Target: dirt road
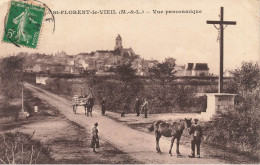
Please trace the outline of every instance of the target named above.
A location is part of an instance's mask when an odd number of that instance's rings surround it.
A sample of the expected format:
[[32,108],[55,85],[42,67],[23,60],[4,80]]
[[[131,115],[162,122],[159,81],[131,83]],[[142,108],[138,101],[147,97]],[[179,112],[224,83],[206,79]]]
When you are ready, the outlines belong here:
[[180,150],[183,156],[178,158],[176,157],[175,150],[175,144],[173,150],[173,155],[171,158],[168,153],[170,142],[169,144],[169,139],[163,138],[160,141],[160,146],[163,153],[161,154],[156,153],[155,148],[155,139],[153,135],[147,133],[132,129],[105,116],[102,116],[99,111],[94,108],[93,117],[88,117],[84,115],[83,108],[79,108],[77,114],[74,114],[72,110],[71,101],[34,86],[30,84],[26,83],[24,86],[34,92],[38,97],[45,100],[52,105],[59,109],[68,119],[77,123],[81,126],[87,129],[91,129],[95,122],[99,122],[99,133],[100,139],[110,142],[118,148],[126,153],[133,158],[140,162],[152,164],[156,163],[157,164],[161,163],[168,164],[221,164],[226,163],[222,160],[203,157],[204,153],[201,154],[203,158],[198,158],[192,159],[187,157],[190,153],[190,148],[184,146],[180,146]]

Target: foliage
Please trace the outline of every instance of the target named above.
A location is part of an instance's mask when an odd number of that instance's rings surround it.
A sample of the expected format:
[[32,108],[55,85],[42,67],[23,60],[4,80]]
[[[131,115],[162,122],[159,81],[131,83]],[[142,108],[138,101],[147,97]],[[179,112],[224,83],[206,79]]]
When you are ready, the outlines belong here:
[[55,71],[56,73],[60,73],[65,70],[65,65],[61,64],[55,64]]
[[169,63],[174,66],[175,66],[176,59],[171,57],[169,57],[165,59],[165,62]]
[[174,72],[175,74],[174,70],[175,64],[172,63],[168,61],[164,61],[166,62],[159,63],[156,65],[150,68],[149,68],[148,72],[151,77],[152,78],[156,80],[159,80],[161,85],[163,85],[163,86],[168,82],[172,81],[174,78]]
[[178,108],[179,109],[181,110],[186,107],[191,107],[193,103],[193,99],[195,98],[196,93],[196,89],[195,89],[192,87],[191,87],[184,85],[179,85],[175,87],[172,92],[174,92],[174,103]]
[[95,95],[98,100],[102,100],[103,97],[106,97],[107,107],[110,110],[118,111],[116,110],[125,110],[126,113],[132,111],[133,109],[134,101],[141,91],[143,91],[143,87],[141,83],[137,80],[129,82],[124,82],[116,80],[112,81],[108,80],[104,80],[97,83],[94,87],[94,89]]
[[148,98],[149,106],[149,113],[161,113],[182,112],[198,112],[203,111],[206,109],[204,104],[202,104],[207,102],[204,98],[203,101],[206,101],[198,104],[197,103],[202,100],[196,96],[196,89],[192,87],[184,85],[178,85],[175,83],[171,83],[173,84],[162,86],[163,85],[150,84],[145,86],[145,90],[141,93],[140,92],[140,97],[144,98]]
[[0,117],[11,117],[11,116],[15,117],[18,115],[18,111],[19,112],[21,107],[16,105],[10,105],[8,101],[9,100],[4,99],[4,100],[0,102]]
[[[100,100],[104,97],[106,98],[107,108],[114,111],[122,110],[124,109],[126,113],[132,111],[134,105],[134,101],[137,96],[141,99],[147,98],[149,103],[149,113],[183,112],[197,112],[206,110],[204,102],[206,103],[205,98],[203,103],[199,102],[203,99],[195,97],[196,89],[188,85],[180,85],[175,82],[172,78],[173,72],[172,73],[173,65],[167,62],[167,67],[171,71],[165,71],[164,74],[167,81],[163,86],[160,80],[154,80],[155,78],[144,79],[138,78],[135,74],[135,70],[130,67],[132,66],[128,64],[119,66],[116,69],[116,75],[108,78],[93,75],[80,82],[75,80],[75,81],[63,79],[47,80],[47,86],[51,87],[52,89],[63,93],[72,96],[73,96],[75,90],[80,92],[85,89],[91,88],[94,90],[94,94],[95,100]],[[170,76],[170,78],[165,76]]]
[[11,56],[3,59],[0,66],[1,66],[1,83],[4,94],[9,98],[16,98],[21,96],[21,90],[22,72],[24,59],[23,57],[15,56]]
[[136,70],[132,68],[131,69],[131,64],[127,64],[123,65],[119,65],[116,69],[116,74],[121,78],[119,79],[126,83],[127,82],[133,81],[136,77]]
[[230,85],[228,89],[227,90],[233,93],[236,93],[241,95],[244,97],[246,96],[256,89],[259,85],[260,74],[260,70],[258,65],[256,62],[255,64],[252,62],[243,62],[241,68],[238,68],[233,71],[231,71],[231,76],[232,74],[233,79],[230,83]]
[[205,139],[209,143],[218,144],[243,152],[253,155],[259,155],[260,151],[260,130],[259,126],[260,120],[260,97],[259,66],[250,62],[243,62],[241,67],[232,72],[233,80],[229,81],[226,91],[238,94],[236,97],[236,104],[235,111],[232,111],[227,114],[222,114],[220,119],[216,120],[211,123],[206,125],[206,129],[208,137]]
[[1,68],[2,74],[1,73],[2,78],[6,79],[7,78],[11,75],[10,74],[14,75],[16,71],[22,71],[23,64],[24,60],[24,58],[19,56],[9,56],[11,57],[7,57],[2,60]]
[[259,127],[260,117],[259,113],[253,118],[249,118],[247,113],[228,112],[230,113],[220,115],[222,117],[210,123],[207,123],[205,127],[205,136],[206,134],[205,141],[208,143],[239,151],[245,153],[250,154],[253,156],[258,156],[260,152],[260,138],[259,140],[260,131]]
[[37,140],[34,140],[33,137],[34,133],[32,134],[27,134],[17,131],[13,133],[12,132],[8,132],[0,135],[0,162],[4,164],[36,164],[41,157],[43,157],[43,153],[47,154],[48,153],[46,149],[42,146],[41,142]]

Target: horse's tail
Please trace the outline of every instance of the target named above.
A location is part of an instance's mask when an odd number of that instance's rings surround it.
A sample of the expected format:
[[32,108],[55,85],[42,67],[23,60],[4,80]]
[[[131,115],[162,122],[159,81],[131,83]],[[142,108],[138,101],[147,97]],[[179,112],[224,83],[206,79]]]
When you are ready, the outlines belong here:
[[147,129],[151,132],[154,131],[154,124],[153,124]]

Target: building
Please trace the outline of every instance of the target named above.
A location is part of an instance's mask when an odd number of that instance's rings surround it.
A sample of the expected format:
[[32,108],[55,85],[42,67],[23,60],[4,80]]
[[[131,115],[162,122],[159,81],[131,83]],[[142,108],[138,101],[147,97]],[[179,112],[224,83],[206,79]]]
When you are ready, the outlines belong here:
[[[28,72],[35,72],[37,73],[42,72],[50,74],[60,74],[64,73],[69,74],[79,74],[87,70],[96,71],[104,71],[108,72],[113,70],[117,66],[125,64],[132,64],[134,61],[136,62],[136,67],[141,73],[142,69],[142,61],[139,56],[135,54],[132,48],[124,48],[122,42],[122,37],[118,34],[115,40],[115,45],[114,50],[96,50],[95,52],[87,53],[80,53],[76,55],[67,55],[64,51],[58,52],[53,56],[37,54],[33,54],[27,62],[31,65],[27,65],[26,70]],[[134,60],[136,59],[140,59],[138,62]]]
[[129,48],[123,48],[122,43],[122,39],[120,35],[118,33],[118,36],[116,38],[116,44],[114,48],[114,54],[120,56],[124,56],[122,57],[127,58],[131,56],[135,56],[136,55],[132,48],[131,47]]
[[206,63],[195,63],[192,70],[192,76],[207,76],[209,75],[209,71],[208,64]]
[[185,66],[186,65],[175,65],[174,69],[175,75],[176,76],[184,76]]
[[185,67],[184,76],[207,76],[209,75],[209,71],[208,64],[206,63],[188,63]]
[[26,72],[33,73],[38,73],[42,71],[43,71],[41,66],[39,66],[41,65],[37,63],[37,64],[31,67],[26,67],[25,70]]
[[224,77],[232,77],[232,75],[229,70],[225,70],[223,74]]

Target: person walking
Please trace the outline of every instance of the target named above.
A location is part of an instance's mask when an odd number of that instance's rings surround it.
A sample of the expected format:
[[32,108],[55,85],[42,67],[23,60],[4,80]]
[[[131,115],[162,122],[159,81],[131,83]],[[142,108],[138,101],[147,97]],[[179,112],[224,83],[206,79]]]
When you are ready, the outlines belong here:
[[105,115],[106,107],[106,101],[104,97],[101,102],[102,114],[103,115]]
[[93,148],[93,152],[96,152],[96,148],[99,148],[99,142],[98,131],[97,126],[98,128],[98,123],[95,123],[93,128],[92,129],[92,133],[91,146],[89,147]]
[[137,116],[140,116],[140,109],[141,103],[139,99],[140,98],[136,98],[134,108],[136,112]]
[[91,94],[90,97],[89,97],[87,102],[88,106],[87,109],[88,107],[87,116],[89,116],[89,113],[91,117],[92,115],[92,111],[94,104],[94,100]]
[[197,158],[200,158],[200,147],[201,141],[203,134],[202,128],[201,125],[198,124],[198,119],[194,119],[194,123],[191,127],[189,133],[191,136],[191,151],[192,149],[191,155],[189,155],[190,158],[194,158],[195,156],[195,145],[197,149]]
[[144,102],[142,106],[142,111],[144,111],[144,118],[147,118],[148,108],[148,102],[146,98],[145,97]]

